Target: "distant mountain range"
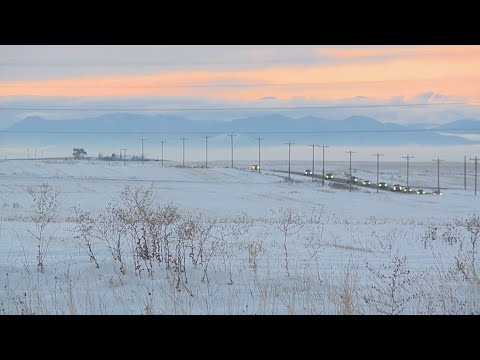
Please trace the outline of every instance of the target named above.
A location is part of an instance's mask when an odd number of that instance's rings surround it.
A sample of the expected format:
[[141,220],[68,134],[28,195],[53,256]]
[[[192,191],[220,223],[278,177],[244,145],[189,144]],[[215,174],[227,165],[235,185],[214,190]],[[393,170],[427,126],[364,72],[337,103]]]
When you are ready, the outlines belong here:
[[241,118],[226,122],[218,121],[203,121],[168,115],[144,115],[124,113],[102,115],[95,118],[87,118],[72,120],[49,120],[39,117],[28,117],[18,122],[0,134],[0,141],[2,145],[25,143],[24,145],[47,144],[69,144],[80,141],[84,144],[92,144],[100,142],[104,144],[137,141],[139,137],[144,135],[156,139],[178,139],[184,135],[201,143],[202,136],[209,135],[236,133],[244,140],[244,145],[254,144],[255,137],[260,136],[264,138],[264,144],[279,145],[286,141],[323,143],[333,145],[369,146],[374,145],[451,145],[474,144],[479,142],[445,134],[480,134],[480,121],[473,119],[463,119],[442,125],[434,126],[426,124],[402,125],[382,122],[372,118],[361,116],[354,116],[341,120],[331,120],[313,117],[292,118],[276,114]]

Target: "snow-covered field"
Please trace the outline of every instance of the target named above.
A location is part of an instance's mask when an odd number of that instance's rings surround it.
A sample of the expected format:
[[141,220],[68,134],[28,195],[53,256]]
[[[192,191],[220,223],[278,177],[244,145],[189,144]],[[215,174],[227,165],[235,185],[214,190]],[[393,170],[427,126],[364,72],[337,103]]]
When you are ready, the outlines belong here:
[[[387,314],[480,313],[480,289],[477,242],[480,237],[479,197],[473,197],[472,175],[468,176],[468,191],[463,190],[463,165],[441,165],[441,189],[446,188],[443,196],[402,194],[362,188],[351,192],[295,175],[288,182],[285,174],[274,170],[286,170],[286,163],[265,163],[261,174],[248,170],[248,162],[235,169],[213,163],[211,168],[161,167],[159,163],[132,163],[89,161],[11,161],[0,161],[0,314],[92,314],[352,314]],[[434,190],[437,185],[436,164],[410,164],[410,182],[413,186]],[[405,164],[381,163],[381,181],[405,183]],[[354,165],[355,176],[376,182],[376,162]],[[348,170],[344,163],[328,163],[328,171],[340,176]],[[292,170],[300,171],[309,167],[307,162]],[[316,164],[316,173],[321,173],[321,164]]]

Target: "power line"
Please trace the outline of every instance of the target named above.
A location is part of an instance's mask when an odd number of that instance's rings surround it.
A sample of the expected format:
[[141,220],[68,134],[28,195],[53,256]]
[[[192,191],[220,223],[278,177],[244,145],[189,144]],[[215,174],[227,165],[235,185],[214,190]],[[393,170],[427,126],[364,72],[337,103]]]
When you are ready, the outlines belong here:
[[[233,65],[237,64],[246,65],[269,64],[286,64],[293,65],[296,63],[310,63],[313,65],[325,65],[335,63],[345,63],[363,61],[371,62],[371,57],[367,56],[353,57],[346,59],[335,58],[325,55],[320,58],[295,58],[273,59],[260,59],[249,62],[247,60],[215,61],[200,61],[181,64],[177,63],[156,61],[152,62],[138,61],[140,62],[135,61],[116,63],[80,63],[76,64],[68,63],[30,63],[6,62],[0,63],[0,67],[110,67],[121,67],[138,65],[144,67],[156,67],[160,66],[165,67],[178,67],[193,66],[216,65]],[[396,54],[392,54],[391,57],[396,56]]]
[[[472,131],[480,131],[480,128],[453,128],[451,129],[399,129],[377,130],[341,130],[319,131],[313,131],[309,130],[301,131],[235,131],[236,134],[327,134],[350,133],[402,133],[419,132]],[[0,130],[0,133],[19,134],[112,134],[141,135],[146,133],[145,131],[141,132],[129,131],[48,131],[26,130]],[[200,131],[182,131],[172,132],[148,131],[148,134],[167,135],[195,135],[212,134],[221,135],[229,131],[210,131],[206,132]]]
[[231,139],[231,167],[233,170],[234,164],[234,155],[233,138],[234,136],[238,136],[237,135],[232,133],[233,134],[228,134],[227,137],[228,135]]
[[288,144],[288,174],[290,180],[291,178],[291,166],[290,168],[291,160],[291,145],[296,143],[287,142],[289,143],[285,143],[283,144]]
[[350,157],[349,156],[350,161],[349,172],[350,173],[349,178],[350,187],[349,190],[351,193],[352,189],[352,167],[351,165],[352,153],[357,153],[355,152],[354,152],[350,150],[345,153],[349,153]]
[[312,147],[312,178],[312,182],[314,181],[315,167],[315,147],[320,147],[320,145],[316,144],[309,144],[311,145],[307,145]]
[[475,179],[474,192],[476,196],[477,194],[477,160],[478,160],[477,156],[474,158],[470,158],[470,160],[474,160],[475,162]]
[[120,155],[122,151],[124,151],[123,162],[125,167],[126,163],[126,150],[128,149],[124,148],[122,149],[120,149]]
[[208,168],[208,138],[212,136],[204,136],[205,140],[205,168]]
[[325,174],[325,148],[329,148],[330,147],[323,144],[322,147],[322,186],[324,186]]
[[437,190],[440,195],[440,162],[446,161],[439,158],[431,160],[437,162]]
[[161,140],[161,155],[162,159],[161,162],[163,168],[164,165],[164,143],[167,141]]
[[377,195],[379,192],[379,160],[380,156],[384,156],[384,154],[376,153],[377,154],[372,154],[372,156],[376,156],[377,158]]
[[142,165],[144,165],[144,141],[149,139],[142,138],[139,140],[141,140],[142,158]]
[[366,80],[364,81],[340,82],[281,82],[277,83],[261,82],[250,83],[246,82],[238,83],[211,83],[207,82],[203,83],[175,84],[161,84],[139,85],[92,85],[42,85],[20,84],[0,84],[0,88],[9,88],[20,89],[24,88],[29,89],[123,89],[127,88],[132,89],[153,89],[176,88],[202,88],[206,87],[211,88],[252,87],[312,87],[337,86],[365,84],[379,84],[387,82],[394,82],[399,80]]
[[187,138],[183,137],[181,139],[183,144],[182,161],[182,166],[184,169],[185,165],[185,140],[187,140]]
[[260,137],[257,138],[258,142],[258,161],[259,159],[258,164],[258,170],[259,174],[261,172],[260,161],[261,157],[260,159],[261,141],[262,140],[264,139]]
[[409,160],[415,158],[412,156],[407,155],[407,156],[401,158],[408,160],[407,161],[407,187],[409,187]]
[[375,104],[353,105],[336,105],[314,106],[301,106],[279,107],[231,107],[209,108],[127,108],[34,108],[30,107],[26,108],[10,107],[0,107],[0,111],[229,111],[258,110],[297,110],[320,109],[333,109],[337,108],[341,109],[350,108],[372,108],[395,107],[407,107],[430,106],[461,105],[469,105],[469,103],[463,102],[453,102],[449,103],[422,103],[400,104]]

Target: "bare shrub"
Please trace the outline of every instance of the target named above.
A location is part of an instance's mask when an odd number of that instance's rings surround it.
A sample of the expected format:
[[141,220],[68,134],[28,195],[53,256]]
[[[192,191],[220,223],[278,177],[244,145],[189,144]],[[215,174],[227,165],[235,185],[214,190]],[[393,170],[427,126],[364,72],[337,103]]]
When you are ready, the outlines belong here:
[[460,244],[460,248],[461,246],[462,248],[461,235],[458,228],[455,224],[447,224],[445,229],[442,234],[442,242],[444,243],[452,246],[458,243]]
[[429,226],[426,232],[423,237],[423,241],[424,249],[427,249],[427,245],[431,247],[432,242],[436,240],[437,240],[438,236],[437,232],[438,228],[437,226]]
[[366,304],[375,310],[379,314],[395,315],[402,314],[405,310],[409,302],[418,296],[413,290],[412,283],[416,279],[416,275],[411,273],[407,265],[407,258],[395,255],[387,264],[383,263],[376,269],[367,262],[366,265],[373,283],[370,290],[362,297]]
[[349,262],[346,267],[344,267],[338,276],[330,274],[325,274],[322,276],[324,279],[324,283],[328,285],[329,290],[327,293],[328,298],[334,305],[336,314],[341,315],[352,315],[361,313],[360,305],[358,302],[358,278],[357,269]]
[[208,269],[211,262],[213,256],[217,253],[221,243],[222,244],[225,243],[228,235],[228,231],[226,228],[226,224],[221,224],[214,222],[208,237],[208,242],[204,246],[201,258],[202,263],[203,267],[203,275],[201,281],[204,282],[209,283],[208,274]]
[[463,237],[468,239],[468,244],[466,240],[463,249],[461,247],[455,258],[457,268],[464,276],[468,280],[478,284],[480,280],[478,273],[479,272],[477,263],[478,251],[478,241],[480,238],[480,216],[476,215],[472,215],[468,218],[464,219],[456,219],[455,224],[462,229],[467,236]]
[[117,202],[117,206],[114,210],[113,214],[121,224],[129,241],[132,251],[134,270],[135,274],[140,276],[144,266],[148,269],[150,274],[152,273],[150,254],[153,254],[151,243],[147,239],[144,220],[152,213],[151,209],[152,205],[152,187],[146,190],[139,187],[131,187],[127,185],[123,189]]
[[60,191],[46,183],[42,183],[37,191],[32,187],[27,187],[27,193],[32,197],[34,213],[31,218],[35,227],[35,232],[27,230],[37,241],[37,271],[43,273],[44,269],[44,260],[50,243],[52,239],[53,235],[47,236],[46,231],[47,227],[53,222],[60,203]]
[[[176,236],[176,232],[181,216],[176,207],[170,204],[162,207],[154,207],[153,193],[152,188],[144,189],[140,187],[134,187],[126,186],[120,194],[120,198],[116,200],[114,205],[111,204],[107,211],[119,231],[118,239],[125,237],[132,251],[134,271],[136,275],[141,276],[142,271],[146,269],[149,275],[153,275],[155,261],[159,263],[164,263],[166,269],[170,269],[174,261],[175,270],[183,271],[184,267],[181,260],[184,255],[186,243],[181,242]],[[117,245],[116,257],[118,260],[120,252]],[[115,244],[120,245],[120,241]]]
[[438,276],[425,278],[420,285],[418,289],[418,300],[420,307],[420,313],[424,313],[430,315],[451,315],[466,314],[468,302],[457,281],[452,281],[451,276],[436,264],[436,271]]
[[[248,216],[245,212],[242,212],[232,220],[230,224],[229,241],[225,241],[219,244],[219,251],[222,256],[222,262],[226,272],[228,272],[229,279],[228,284],[233,285],[233,281],[232,258],[234,257],[233,244],[239,244],[243,241],[248,241],[250,237],[250,231],[253,226],[253,221]],[[258,233],[254,234],[258,237],[259,235]]]
[[95,219],[92,217],[90,212],[85,211],[81,210],[78,206],[74,206],[74,215],[72,219],[71,219],[75,224],[73,231],[77,234],[73,238],[80,240],[80,244],[86,251],[88,255],[90,260],[95,264],[96,268],[100,268],[93,249],[93,236],[95,225]]
[[114,204],[109,203],[104,212],[100,214],[97,218],[94,229],[95,237],[102,241],[106,246],[114,261],[117,261],[120,265],[120,271],[124,276],[126,273],[126,268],[123,256],[123,245],[126,235],[126,225],[118,215],[118,210]]
[[263,242],[257,241],[252,241],[247,244],[246,248],[248,255],[248,262],[250,269],[256,274],[257,272],[259,259],[260,260],[264,254],[266,249],[262,243]]
[[281,231],[283,238],[283,245],[285,265],[287,276],[290,276],[289,268],[288,251],[288,247],[287,245],[289,236],[296,235],[303,226],[303,221],[302,217],[295,213],[293,209],[289,208],[290,209],[279,209],[279,217],[276,222],[277,228]]

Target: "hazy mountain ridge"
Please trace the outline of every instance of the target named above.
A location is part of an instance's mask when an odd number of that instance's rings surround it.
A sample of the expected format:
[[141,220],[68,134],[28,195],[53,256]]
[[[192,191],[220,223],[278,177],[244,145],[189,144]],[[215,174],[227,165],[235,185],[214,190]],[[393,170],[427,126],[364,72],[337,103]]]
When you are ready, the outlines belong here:
[[[463,119],[437,126],[424,124],[402,125],[391,123],[383,123],[371,117],[359,116],[352,116],[342,120],[331,120],[311,116],[292,118],[277,114],[269,114],[240,118],[229,121],[201,121],[173,115],[149,115],[122,113],[116,113],[95,117],[71,120],[47,120],[41,117],[28,117],[16,123],[5,131],[23,133],[14,135],[7,133],[2,135],[2,141],[7,142],[13,137],[32,138],[41,136],[42,141],[59,141],[59,135],[54,132],[101,133],[114,133],[115,140],[128,135],[123,133],[147,134],[160,133],[176,137],[189,134],[193,137],[209,134],[248,133],[244,136],[257,135],[264,137],[266,143],[272,144],[281,141],[312,141],[346,145],[408,145],[412,144],[437,145],[457,145],[479,143],[475,141],[453,136],[442,135],[434,130],[445,133],[478,133],[478,130],[455,131],[460,128],[471,129],[480,128],[480,121],[473,119]],[[69,141],[79,135],[73,134],[62,134],[62,140]],[[45,132],[45,134],[31,134],[27,132]],[[99,134],[94,138],[105,137],[105,134]]]

